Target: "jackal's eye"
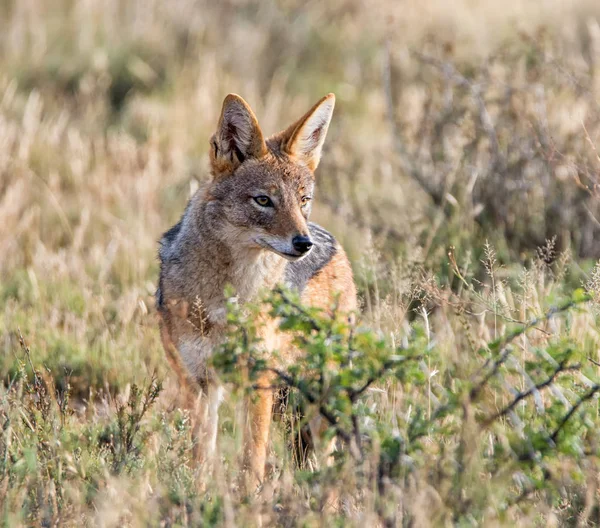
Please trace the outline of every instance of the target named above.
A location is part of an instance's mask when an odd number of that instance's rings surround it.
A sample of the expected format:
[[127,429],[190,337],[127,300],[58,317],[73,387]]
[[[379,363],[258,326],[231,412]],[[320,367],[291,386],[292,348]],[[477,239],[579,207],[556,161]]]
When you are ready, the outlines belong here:
[[308,205],[311,200],[311,197],[309,196],[303,196],[301,199],[301,203],[302,207]]
[[261,195],[262,196],[258,196],[254,197],[255,202],[259,205],[263,207],[273,207],[273,203],[271,199],[267,196]]

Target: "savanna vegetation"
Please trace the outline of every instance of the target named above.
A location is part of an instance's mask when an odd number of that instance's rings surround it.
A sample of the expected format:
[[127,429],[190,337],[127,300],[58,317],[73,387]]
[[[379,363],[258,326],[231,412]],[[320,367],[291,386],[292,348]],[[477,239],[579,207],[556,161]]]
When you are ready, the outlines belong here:
[[[92,0],[5,1],[0,8],[0,511],[5,526],[476,526],[591,526],[600,523],[600,265],[600,5],[591,0],[410,2],[205,0],[146,1]],[[337,104],[318,174],[314,219],[332,231],[349,251],[361,300],[361,314],[355,326],[302,306],[291,291],[273,291],[264,300],[305,353],[300,364],[274,374],[285,398],[273,427],[268,480],[249,496],[241,489],[243,393],[252,389],[253,376],[273,367],[257,342],[252,307],[230,306],[231,336],[214,359],[229,390],[220,415],[218,454],[208,468],[194,462],[190,412],[183,410],[159,340],[153,296],[157,285],[157,240],[179,217],[191,193],[208,177],[207,152],[225,94],[237,91],[253,106],[265,132],[271,133],[296,118],[325,93],[336,92]],[[304,420],[320,414],[339,446],[332,466],[292,448]]]

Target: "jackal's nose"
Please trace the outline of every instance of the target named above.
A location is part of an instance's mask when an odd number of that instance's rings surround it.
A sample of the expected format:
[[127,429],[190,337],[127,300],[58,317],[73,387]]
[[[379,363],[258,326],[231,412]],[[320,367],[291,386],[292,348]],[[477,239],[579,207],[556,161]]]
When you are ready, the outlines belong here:
[[312,240],[308,236],[304,236],[298,235],[300,236],[295,236],[292,240],[292,245],[296,251],[303,254],[308,252],[312,248],[313,244]]

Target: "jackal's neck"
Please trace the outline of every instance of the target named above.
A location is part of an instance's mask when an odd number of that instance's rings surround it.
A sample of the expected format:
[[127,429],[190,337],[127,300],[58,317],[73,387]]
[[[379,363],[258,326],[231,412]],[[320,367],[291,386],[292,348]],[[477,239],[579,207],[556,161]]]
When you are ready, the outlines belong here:
[[272,289],[277,283],[282,282],[285,268],[285,260],[279,256],[269,251],[263,249],[251,250],[236,250],[231,250],[231,263],[229,267],[229,281],[233,286],[240,300],[245,301],[252,300],[261,290],[268,289]]
[[233,226],[227,224],[218,211],[212,211],[207,206],[198,208],[198,220],[195,225],[200,242],[195,257],[197,264],[201,269],[206,270],[205,276],[208,280],[205,284],[206,288],[210,289],[212,294],[221,295],[227,285],[233,286],[234,290],[241,301],[245,302],[254,299],[262,290],[271,289],[283,280],[286,263],[285,259],[274,253],[261,248],[252,248],[240,241],[237,231]]

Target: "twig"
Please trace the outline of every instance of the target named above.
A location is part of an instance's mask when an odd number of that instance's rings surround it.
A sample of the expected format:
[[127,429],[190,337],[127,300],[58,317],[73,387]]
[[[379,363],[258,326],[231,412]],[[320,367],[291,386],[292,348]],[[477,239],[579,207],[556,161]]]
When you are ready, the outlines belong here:
[[589,357],[587,359],[595,365],[598,366],[600,366],[600,362],[595,361],[593,358]]
[[266,369],[266,370],[275,374],[287,384],[290,387],[298,389],[310,404],[318,404],[319,413],[327,420],[334,429],[336,433],[341,439],[349,444],[351,443],[351,436],[344,430],[340,427],[335,417],[323,404],[318,402],[317,398],[300,383],[296,379],[284,372],[276,368],[270,367]]
[[[500,368],[508,358],[511,352],[511,350],[507,348],[504,348],[501,355],[494,363],[492,368],[479,384],[471,389],[469,396],[471,400],[475,400],[481,391],[492,377],[496,375]],[[482,369],[485,369],[488,363],[490,362],[486,361],[486,363]]]
[[279,294],[284,302],[286,304],[294,309],[299,313],[310,323],[312,330],[317,332],[321,331],[321,326],[314,317],[310,315],[306,309],[301,305],[291,300],[284,289],[280,287],[276,287],[273,291],[277,294]]
[[[470,392],[471,401],[476,398],[487,383],[498,371],[500,367],[512,352],[506,348],[517,338],[541,323],[549,320],[554,316],[567,311],[576,306],[589,302],[591,299],[591,295],[585,295],[578,299],[572,299],[557,307],[552,308],[543,315],[533,319],[526,324],[512,332],[505,335],[492,344],[501,351],[500,357],[495,361],[491,370],[478,385],[474,386]],[[480,372],[486,369],[490,362],[489,358],[478,372]]]
[[484,427],[487,427],[495,421],[511,412],[518,404],[520,402],[528,397],[535,392],[543,389],[549,386],[556,378],[560,373],[578,369],[582,366],[578,364],[566,366],[568,358],[565,358],[547,379],[524,392],[519,392],[510,404],[488,419],[483,423]]
[[468,89],[477,105],[479,114],[479,120],[482,127],[487,135],[491,145],[493,161],[493,168],[497,169],[501,171],[505,169],[506,163],[501,155],[497,135],[494,128],[492,120],[481,95],[481,88],[462,75],[451,63],[441,61],[413,49],[413,54],[423,62],[433,66],[441,70],[446,78],[453,80],[457,85]]
[[371,385],[379,379],[389,370],[394,367],[402,364],[408,361],[420,361],[425,357],[424,354],[412,357],[403,357],[400,359],[391,360],[384,363],[382,367],[373,375],[358,389],[348,389],[348,395],[352,403],[354,403],[358,397],[364,393]]
[[42,382],[38,375],[36,370],[31,359],[30,350],[29,346],[27,345],[23,336],[21,332],[20,328],[17,328],[19,341],[21,347],[24,352],[34,377],[34,384],[36,387],[41,386]]
[[563,418],[560,422],[550,437],[551,440],[555,443],[560,432],[564,427],[569,420],[582,404],[591,399],[596,393],[600,391],[600,384],[594,384],[589,391],[576,402],[570,410]]

